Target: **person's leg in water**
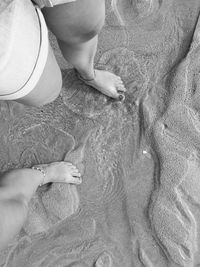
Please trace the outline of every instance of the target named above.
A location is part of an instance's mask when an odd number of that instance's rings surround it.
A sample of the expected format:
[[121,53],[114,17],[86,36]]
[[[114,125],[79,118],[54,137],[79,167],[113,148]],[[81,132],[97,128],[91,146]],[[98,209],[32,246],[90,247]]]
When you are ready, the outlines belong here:
[[102,70],[94,70],[94,59],[97,49],[98,35],[104,24],[105,14],[105,0],[77,0],[76,2],[68,3],[56,6],[52,8],[45,8],[42,10],[49,28],[56,36],[63,55],[67,61],[71,63],[78,72],[82,80],[87,84],[93,87],[106,95],[114,98],[118,98],[120,94],[126,91],[121,78],[110,72]]
[[13,170],[1,175],[0,180],[0,237],[0,250],[7,246],[7,245],[19,232],[23,226],[25,222],[28,212],[28,204],[32,197],[36,191],[39,185],[42,185],[51,182],[78,184],[82,183],[81,175],[79,171],[72,163],[68,162],[54,162],[54,163],[35,166],[35,169],[28,169],[28,168]]

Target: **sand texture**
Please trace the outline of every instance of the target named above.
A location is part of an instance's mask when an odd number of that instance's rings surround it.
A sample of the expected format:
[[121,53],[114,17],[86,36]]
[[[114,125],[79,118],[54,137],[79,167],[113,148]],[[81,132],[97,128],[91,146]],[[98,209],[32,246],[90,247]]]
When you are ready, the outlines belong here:
[[100,94],[78,80],[73,70],[66,66],[55,43],[56,54],[63,69],[63,91],[56,101],[41,108],[31,108],[12,102],[0,102],[0,168],[2,172],[11,169],[62,160],[70,161],[77,165],[83,176],[83,182],[80,186],[57,184],[41,187],[31,201],[27,221],[22,230],[12,243],[4,250],[0,252],[0,267],[164,267],[200,267],[200,42],[200,0],[132,0],[117,0],[122,27],[110,7],[110,1],[106,2],[107,16],[105,26],[99,37],[99,46],[95,61],[97,68],[107,69],[121,76],[127,88],[125,102],[114,101]]

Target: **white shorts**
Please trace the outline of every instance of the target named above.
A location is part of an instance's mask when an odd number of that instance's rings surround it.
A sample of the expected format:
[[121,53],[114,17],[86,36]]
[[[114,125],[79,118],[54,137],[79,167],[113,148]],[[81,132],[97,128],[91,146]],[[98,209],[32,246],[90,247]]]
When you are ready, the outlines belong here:
[[[33,58],[32,61],[33,68],[29,70],[30,75],[28,79],[24,80],[24,73],[26,70],[25,68],[26,64],[23,64],[23,67],[20,66],[20,60],[11,68],[9,68],[9,60],[15,61],[16,53],[12,53],[12,48],[8,54],[9,56],[6,63],[6,67],[0,68],[0,100],[13,100],[18,99],[23,97],[29,93],[34,89],[38,82],[42,74],[46,64],[48,56],[49,46],[48,31],[43,15],[38,7],[35,8],[38,18],[40,29],[39,36],[40,34],[40,40],[39,47],[37,51],[36,58]],[[17,88],[17,84],[23,85],[19,88]],[[29,66],[28,62],[31,60],[27,59],[27,64]],[[15,39],[13,45],[15,49]],[[24,35],[24,42],[26,42],[25,37]],[[23,50],[21,53],[23,54]],[[18,67],[15,66],[18,65]]]

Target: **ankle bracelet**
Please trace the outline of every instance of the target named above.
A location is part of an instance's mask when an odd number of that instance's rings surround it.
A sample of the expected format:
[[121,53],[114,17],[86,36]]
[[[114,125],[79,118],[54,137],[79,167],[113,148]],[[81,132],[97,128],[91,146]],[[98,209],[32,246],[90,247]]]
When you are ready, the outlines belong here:
[[90,82],[91,82],[95,80],[96,76],[96,73],[94,68],[94,78],[90,79],[87,79],[83,78],[77,70],[76,71],[78,78],[84,82],[87,82],[85,83]]
[[32,168],[33,170],[37,170],[41,172],[43,176],[43,180],[42,183],[39,184],[40,188],[44,183],[44,181],[46,174],[45,170],[40,166],[33,166]]

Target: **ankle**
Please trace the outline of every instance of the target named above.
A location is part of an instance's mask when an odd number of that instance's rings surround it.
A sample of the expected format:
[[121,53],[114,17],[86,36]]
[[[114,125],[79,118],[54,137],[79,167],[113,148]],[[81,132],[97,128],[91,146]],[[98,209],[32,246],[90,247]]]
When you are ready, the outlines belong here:
[[82,80],[86,82],[93,81],[95,79],[96,75],[94,68],[92,72],[90,72],[86,73],[78,70],[76,69],[77,74],[80,80]]
[[94,79],[95,74],[94,73],[94,67],[92,65],[84,64],[79,64],[78,66],[74,66],[74,67],[79,74],[83,79]]

